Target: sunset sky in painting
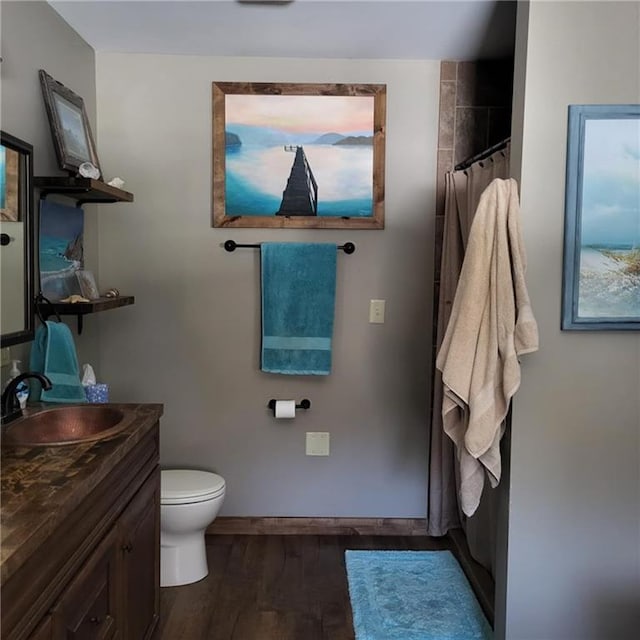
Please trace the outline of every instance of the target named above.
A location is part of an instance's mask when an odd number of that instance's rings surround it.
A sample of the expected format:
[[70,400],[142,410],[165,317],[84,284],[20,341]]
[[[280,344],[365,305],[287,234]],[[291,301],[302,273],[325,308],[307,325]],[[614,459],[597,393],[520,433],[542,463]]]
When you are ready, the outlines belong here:
[[272,96],[234,95],[225,95],[226,120],[227,124],[242,124],[277,129],[292,133],[315,131],[321,133],[332,132],[347,134],[354,132],[373,132],[373,97],[313,96]]

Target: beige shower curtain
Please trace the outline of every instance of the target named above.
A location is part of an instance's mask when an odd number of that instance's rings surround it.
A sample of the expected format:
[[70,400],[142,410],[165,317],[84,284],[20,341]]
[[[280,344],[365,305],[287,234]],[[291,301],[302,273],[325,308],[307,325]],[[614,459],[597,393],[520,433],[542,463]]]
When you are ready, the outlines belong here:
[[[442,414],[443,385],[440,371],[434,370],[433,406],[430,442],[429,486],[427,512],[427,524],[428,534],[434,536],[444,536],[451,528],[464,527],[471,552],[475,559],[493,572],[495,539],[495,500],[487,482],[479,508],[471,518],[464,517],[458,506],[457,462],[453,443],[443,431]],[[509,168],[509,145],[504,149],[462,171],[448,172],[445,177],[445,210],[436,345],[436,352],[440,348],[446,329],[464,256],[471,225],[481,194],[494,178],[508,178]]]

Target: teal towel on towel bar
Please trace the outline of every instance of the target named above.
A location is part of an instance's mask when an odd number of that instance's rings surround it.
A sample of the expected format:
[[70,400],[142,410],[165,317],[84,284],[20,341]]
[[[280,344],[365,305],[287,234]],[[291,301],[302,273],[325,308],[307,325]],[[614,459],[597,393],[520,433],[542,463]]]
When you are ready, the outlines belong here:
[[336,282],[337,245],[325,243],[262,243],[261,248],[262,335],[261,369],[266,372],[294,375],[328,375],[331,370],[331,344],[333,329]]
[[79,374],[79,369],[75,347],[72,335],[67,325],[61,322],[47,321],[38,328],[31,350],[30,359],[30,370],[44,374],[51,382],[53,387],[49,390],[42,390],[40,383],[33,379],[31,386],[30,401],[37,401],[57,403],[75,403],[86,402],[86,398]]

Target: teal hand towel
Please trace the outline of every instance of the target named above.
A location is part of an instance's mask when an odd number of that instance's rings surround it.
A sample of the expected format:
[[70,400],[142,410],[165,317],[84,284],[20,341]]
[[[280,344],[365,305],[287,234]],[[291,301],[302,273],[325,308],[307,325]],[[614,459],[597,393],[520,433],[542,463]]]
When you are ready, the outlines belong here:
[[30,356],[30,370],[44,374],[51,382],[53,387],[49,390],[42,390],[40,383],[33,379],[31,387],[30,400],[57,403],[86,402],[84,390],[80,380],[79,369],[75,347],[71,332],[65,323],[47,321],[37,329]]
[[266,372],[293,375],[328,375],[331,370],[331,346],[334,318],[337,245],[325,243],[262,243],[261,249],[262,333],[261,369]]

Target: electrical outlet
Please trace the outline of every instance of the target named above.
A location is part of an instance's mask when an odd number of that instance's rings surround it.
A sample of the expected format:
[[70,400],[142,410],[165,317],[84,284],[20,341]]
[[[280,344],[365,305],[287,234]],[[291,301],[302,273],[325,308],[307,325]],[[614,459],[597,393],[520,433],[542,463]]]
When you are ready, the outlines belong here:
[[306,455],[311,456],[328,456],[330,452],[330,436],[329,432],[306,432]]
[[6,366],[10,364],[11,360],[10,348],[6,346],[6,348],[1,349],[1,362],[0,366]]
[[371,323],[384,323],[385,311],[385,300],[379,300],[373,299],[370,300],[369,321]]

